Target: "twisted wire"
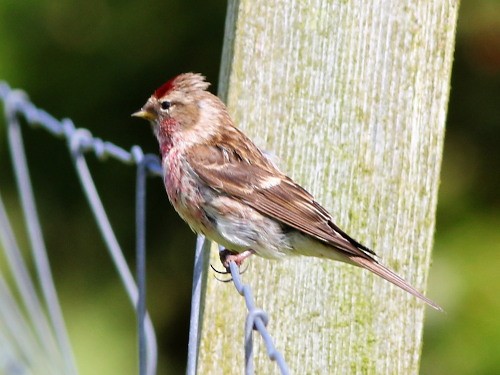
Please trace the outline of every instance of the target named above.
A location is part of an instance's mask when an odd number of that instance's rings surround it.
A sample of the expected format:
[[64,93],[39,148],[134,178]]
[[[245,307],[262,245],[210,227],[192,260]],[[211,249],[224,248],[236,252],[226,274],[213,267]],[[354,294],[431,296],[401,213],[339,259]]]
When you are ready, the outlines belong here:
[[[5,82],[0,82],[0,99],[4,105],[15,172],[18,176],[18,185],[34,254],[45,303],[49,311],[50,322],[45,321],[43,317],[32,316],[41,348],[52,348],[55,344],[44,346],[47,340],[56,341],[67,374],[77,374],[76,368],[51,274],[31,187],[18,118],[22,116],[30,126],[40,126],[55,136],[66,140],[82,186],[99,228],[131,301],[136,310],[139,347],[139,375],[152,375],[156,373],[157,349],[154,329],[145,307],[146,290],[145,279],[146,274],[145,261],[146,242],[145,231],[146,222],[145,217],[146,181],[147,175],[162,176],[162,168],[156,155],[144,154],[139,146],[134,146],[128,151],[112,143],[93,136],[89,130],[75,127],[71,119],[58,120],[45,111],[35,106],[22,91],[11,89]],[[136,267],[137,285],[129,269],[98,194],[84,155],[92,151],[99,160],[113,158],[125,164],[137,166],[136,183]],[[250,287],[242,283],[238,267],[231,262],[230,270],[236,290],[243,296],[248,310],[244,331],[245,374],[253,374],[253,332],[257,332],[262,336],[269,358],[276,362],[282,374],[287,375],[289,371],[284,358],[274,345],[273,340],[266,328],[269,318],[266,312],[255,307]],[[201,307],[202,291],[207,269],[209,242],[199,235],[196,248],[193,283],[187,370],[188,375],[196,374],[200,334]],[[12,232],[0,196],[0,238],[7,252],[9,261],[22,288],[21,294],[28,312],[40,310],[39,302]],[[21,328],[28,331],[27,323],[20,320]],[[0,289],[4,289],[5,283],[0,276]],[[13,367],[19,373],[19,364]],[[0,340],[5,340],[7,336],[1,335]],[[55,339],[50,331],[55,331]],[[0,307],[0,318],[3,311]]]

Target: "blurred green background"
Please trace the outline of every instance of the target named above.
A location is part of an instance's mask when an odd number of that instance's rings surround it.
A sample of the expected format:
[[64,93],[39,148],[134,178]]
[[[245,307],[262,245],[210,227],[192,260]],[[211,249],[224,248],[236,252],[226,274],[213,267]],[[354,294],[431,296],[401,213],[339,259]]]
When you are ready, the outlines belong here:
[[[0,79],[26,91],[34,103],[58,118],[69,117],[80,127],[89,128],[94,135],[126,148],[138,143],[148,152],[157,153],[157,143],[146,124],[130,118],[130,113],[139,108],[158,84],[181,71],[203,72],[211,82],[217,82],[221,51],[226,3],[214,0],[199,2],[190,0],[106,1],[99,0],[23,1],[3,0],[0,4]],[[448,314],[430,314],[426,322],[421,374],[489,374],[500,373],[500,103],[500,1],[464,0],[461,5],[448,120],[434,255],[429,294],[446,308]],[[64,143],[40,129],[24,129],[25,139],[38,206],[56,280],[81,374],[136,374],[135,319],[84,198]],[[193,253],[195,238],[170,207],[160,181],[151,178],[148,189],[148,204],[155,209],[148,212],[148,299],[159,342],[159,374],[182,374],[185,370]],[[132,266],[134,254],[134,169],[112,160],[102,163],[89,156],[90,166],[113,226]],[[6,145],[4,121],[0,120],[0,186],[18,233],[23,236],[22,223]]]

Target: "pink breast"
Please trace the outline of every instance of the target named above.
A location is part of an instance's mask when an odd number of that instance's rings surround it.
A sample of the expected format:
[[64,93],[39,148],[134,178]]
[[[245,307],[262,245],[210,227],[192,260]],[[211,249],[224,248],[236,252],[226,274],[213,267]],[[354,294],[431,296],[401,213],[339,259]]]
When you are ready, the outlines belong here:
[[165,174],[164,181],[167,193],[170,201],[178,213],[192,228],[198,232],[202,232],[207,220],[202,209],[204,201],[199,191],[200,186],[196,176],[191,171],[186,161],[180,156],[178,152],[171,150],[165,161],[168,167],[168,173]]

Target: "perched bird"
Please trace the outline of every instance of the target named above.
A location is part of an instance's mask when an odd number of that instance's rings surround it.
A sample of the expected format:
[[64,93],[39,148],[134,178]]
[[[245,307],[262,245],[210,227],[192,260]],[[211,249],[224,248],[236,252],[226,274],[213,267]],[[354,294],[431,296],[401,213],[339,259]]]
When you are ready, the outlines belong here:
[[367,269],[424,301],[437,310],[442,310],[439,306],[418,291],[395,273],[378,262],[374,252],[349,236],[334,223],[331,215],[308,192],[278,169],[274,163],[244,134],[234,126],[225,106],[219,98],[207,91],[209,84],[201,74],[187,73],[171,79],[156,90],[141,109],[132,115],[149,121],[158,140],[161,154],[165,185],[169,200],[182,219],[195,231],[225,247],[223,263],[226,268],[231,260],[239,264],[252,253],[267,258],[280,258],[291,255],[304,255],[337,260]]

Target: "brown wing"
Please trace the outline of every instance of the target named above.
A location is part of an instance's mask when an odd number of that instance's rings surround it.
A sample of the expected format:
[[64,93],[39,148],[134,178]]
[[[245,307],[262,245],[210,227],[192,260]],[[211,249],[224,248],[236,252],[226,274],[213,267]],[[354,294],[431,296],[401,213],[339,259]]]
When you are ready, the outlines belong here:
[[248,139],[241,133],[235,129],[238,137],[243,137],[242,142],[231,142],[231,144],[218,143],[211,146],[201,145],[193,147],[188,156],[189,163],[200,178],[213,188],[221,192],[232,196],[247,204],[260,212],[304,233],[314,237],[352,255],[356,255],[373,260],[369,254],[375,255],[375,253],[350,237],[333,223],[331,217],[327,211],[314,200],[313,196],[277,169],[255,146],[238,149],[236,145],[248,145]]

